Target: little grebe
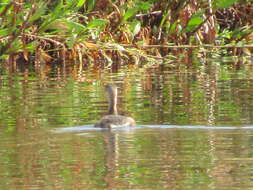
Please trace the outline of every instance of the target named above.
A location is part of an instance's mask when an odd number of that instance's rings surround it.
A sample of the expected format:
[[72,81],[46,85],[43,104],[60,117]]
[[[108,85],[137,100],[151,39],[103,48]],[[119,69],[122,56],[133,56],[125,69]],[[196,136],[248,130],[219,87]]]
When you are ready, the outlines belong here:
[[97,127],[106,128],[110,128],[126,126],[132,126],[136,125],[136,124],[133,118],[120,115],[118,115],[117,108],[117,86],[113,84],[109,84],[105,86],[105,90],[106,90],[108,97],[109,107],[108,111],[108,115],[105,116],[101,118],[99,122],[98,122],[93,126]]

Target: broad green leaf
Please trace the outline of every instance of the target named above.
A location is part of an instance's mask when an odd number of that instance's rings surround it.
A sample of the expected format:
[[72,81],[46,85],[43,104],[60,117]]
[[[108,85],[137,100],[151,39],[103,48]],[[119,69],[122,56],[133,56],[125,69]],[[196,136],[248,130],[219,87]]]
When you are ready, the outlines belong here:
[[139,33],[139,32],[141,28],[141,23],[138,21],[133,21],[135,22],[131,22],[130,25],[130,29],[132,33],[133,37],[134,36]]
[[21,40],[19,38],[15,39],[12,43],[12,45],[8,50],[9,54],[11,52],[16,52],[21,49],[22,49],[22,44],[23,44]]
[[4,0],[0,1],[0,14],[10,2],[12,0]]
[[68,47],[72,48],[76,42],[76,38],[73,34],[72,36],[70,36],[66,38],[66,42],[68,46]]
[[188,23],[189,26],[193,26],[198,25],[201,23],[202,23],[203,19],[199,17],[194,17],[196,18],[192,18]]
[[65,0],[65,4],[67,8],[70,8],[76,4],[76,0]]
[[240,27],[236,29],[232,32],[233,37],[236,38],[241,38],[243,36],[247,36],[249,34],[253,33],[253,29],[252,29],[248,26],[242,26],[244,27]]
[[194,30],[197,26],[203,22],[203,19],[200,17],[195,17],[191,18],[191,19],[188,23],[186,28],[186,32],[190,32]]
[[10,34],[10,30],[8,29],[0,29],[0,36],[6,36]]
[[53,9],[53,10],[49,12],[49,14],[44,16],[44,18],[43,22],[40,26],[38,31],[41,32],[43,32],[49,28],[53,28],[52,24],[53,24],[58,20],[63,19],[61,18],[66,18],[68,13],[70,12],[70,9],[65,9],[64,5],[62,1],[58,1],[56,5]]
[[38,46],[38,41],[33,41],[33,42],[26,44],[26,50],[28,50],[30,52],[34,52],[36,50],[36,46]]
[[151,8],[152,6],[152,4],[146,1],[140,1],[136,3],[137,8],[136,6],[137,9],[145,11]]
[[96,3],[96,0],[88,0],[87,2],[88,6],[87,4],[88,12],[93,10],[94,7]]
[[234,4],[234,3],[238,1],[239,0],[215,0],[214,3],[218,8],[227,8]]
[[138,40],[137,45],[145,45],[145,42],[143,41],[139,41]]
[[130,8],[130,10],[129,8],[123,17],[122,21],[123,23],[129,19],[130,18],[134,16],[137,12],[138,11],[137,8]]
[[2,54],[4,55],[0,55],[0,60],[3,59],[1,60],[5,60],[10,56],[6,54]]
[[72,32],[77,33],[82,32],[80,31],[86,30],[86,27],[83,25],[79,23],[71,21],[64,21],[66,22],[62,22],[65,24],[69,27]]
[[88,29],[100,27],[104,27],[106,23],[107,25],[108,21],[109,20],[99,19],[94,19],[96,20],[92,20],[92,21],[88,23],[87,27]]
[[66,9],[69,9],[73,11],[77,10],[83,5],[86,0],[77,0],[79,1],[75,0],[67,0]]
[[76,6],[79,8],[84,5],[84,3],[87,1],[85,0],[79,0]]
[[135,26],[133,33],[134,37],[136,35],[140,32],[141,28],[141,24],[139,21]]
[[177,21],[176,21],[169,26],[169,30],[168,33],[172,33],[176,32]]

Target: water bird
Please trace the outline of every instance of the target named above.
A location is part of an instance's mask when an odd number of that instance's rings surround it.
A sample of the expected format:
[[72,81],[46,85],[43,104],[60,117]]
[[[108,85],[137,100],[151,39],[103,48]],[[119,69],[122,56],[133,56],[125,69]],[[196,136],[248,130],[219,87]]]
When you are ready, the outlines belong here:
[[124,116],[122,115],[118,115],[117,106],[117,86],[114,84],[107,84],[105,87],[107,94],[109,106],[108,107],[108,115],[107,115],[103,117],[94,125],[95,127],[106,128],[111,128],[128,126],[132,126],[136,125],[135,121],[133,118]]

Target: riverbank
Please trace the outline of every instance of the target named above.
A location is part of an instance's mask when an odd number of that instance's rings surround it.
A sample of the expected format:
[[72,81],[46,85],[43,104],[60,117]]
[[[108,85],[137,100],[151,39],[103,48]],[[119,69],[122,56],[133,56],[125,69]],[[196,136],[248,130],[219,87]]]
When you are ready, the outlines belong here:
[[79,63],[86,65],[97,62],[97,66],[110,65],[114,63],[123,63],[135,64],[143,60],[151,62],[158,59],[169,60],[182,55],[187,51],[188,56],[199,54],[214,53],[221,56],[225,54],[235,56],[251,55],[253,51],[253,20],[252,2],[246,0],[242,1],[231,0],[217,1],[209,1],[209,3],[203,3],[195,0],[175,2],[154,1],[117,1],[113,2],[109,0],[85,1],[81,0],[77,1],[36,1],[27,2],[22,0],[16,1],[5,0],[0,9],[1,22],[0,31],[0,59],[5,60],[10,64],[15,64],[19,62],[33,63],[66,64],[66,62]]

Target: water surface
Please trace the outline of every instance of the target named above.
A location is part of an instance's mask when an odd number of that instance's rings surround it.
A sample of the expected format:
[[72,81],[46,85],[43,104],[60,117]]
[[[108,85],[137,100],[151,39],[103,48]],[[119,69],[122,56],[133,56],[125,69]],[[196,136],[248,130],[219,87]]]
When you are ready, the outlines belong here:
[[[0,87],[0,189],[181,189],[252,189],[253,183],[253,138],[253,119],[252,114],[253,98],[253,71],[250,66],[246,65],[239,69],[231,65],[211,62],[188,68],[184,66],[175,64],[164,64],[150,68],[140,68],[133,66],[124,66],[116,70],[92,70],[81,72],[77,68],[43,67],[38,70],[32,68],[18,69],[14,73],[1,68]],[[112,130],[93,129],[92,124],[107,112],[107,104],[103,86],[110,81],[119,85],[119,113],[134,117],[138,123],[137,127]]]

